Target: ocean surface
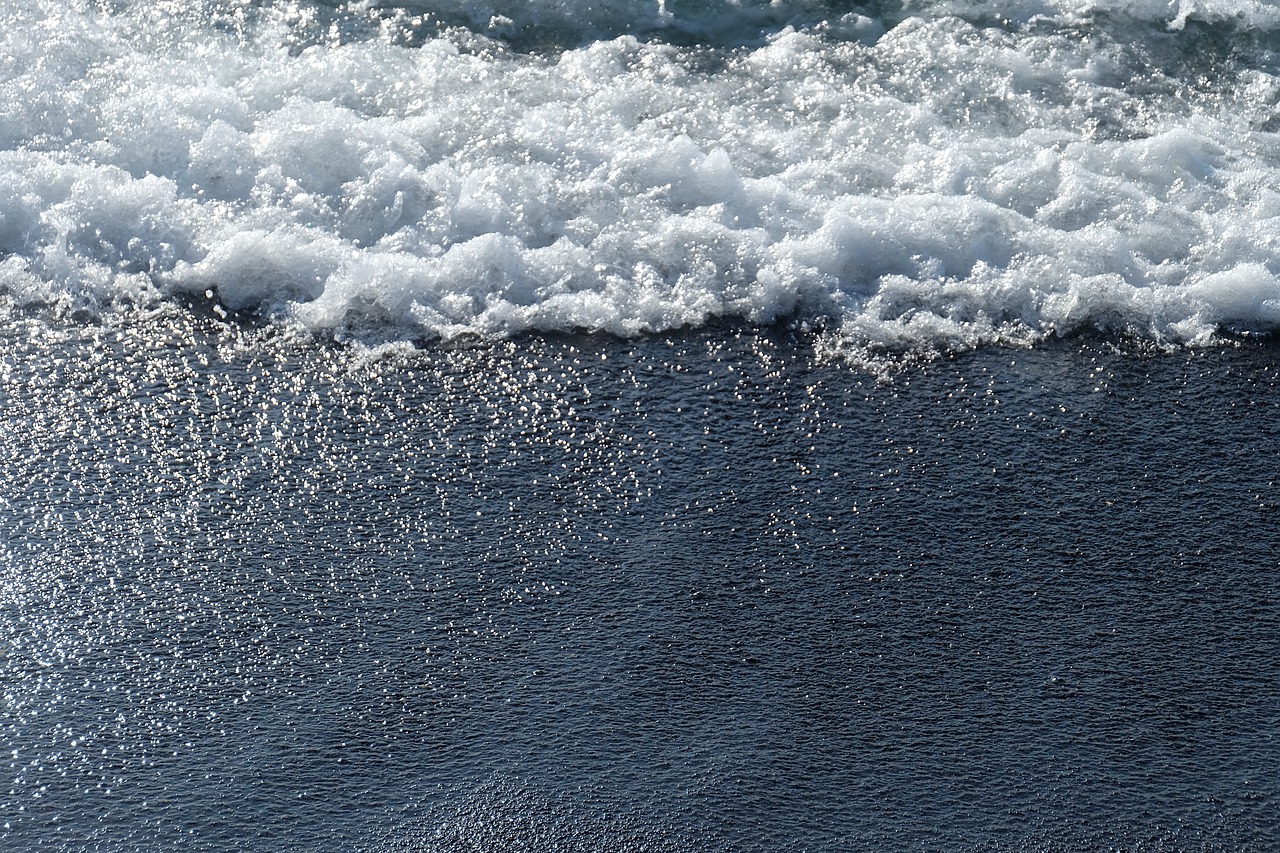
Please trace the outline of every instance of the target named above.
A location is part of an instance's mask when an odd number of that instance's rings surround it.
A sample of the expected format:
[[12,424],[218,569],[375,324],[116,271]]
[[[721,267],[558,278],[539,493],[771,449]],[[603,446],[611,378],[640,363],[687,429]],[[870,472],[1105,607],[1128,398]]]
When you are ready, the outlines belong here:
[[1259,0],[1043,0],[1035,2],[760,0],[423,0],[409,3],[0,1],[0,849],[19,851],[707,852],[1212,853],[1280,850],[1280,94],[1280,6]]

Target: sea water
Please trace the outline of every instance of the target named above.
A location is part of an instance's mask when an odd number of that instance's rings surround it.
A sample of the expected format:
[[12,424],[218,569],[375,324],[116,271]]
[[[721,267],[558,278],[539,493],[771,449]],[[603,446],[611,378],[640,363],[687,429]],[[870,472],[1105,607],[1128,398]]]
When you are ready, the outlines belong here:
[[1264,851],[1280,847],[1280,557],[1280,356],[1270,336],[1280,322],[1280,8],[1255,0],[838,3],[825,0],[137,3],[0,0],[0,846],[13,850]]
[[367,353],[289,341],[214,319],[6,333],[3,525],[3,842],[12,850],[729,851],[1269,851],[1277,842],[1280,608],[1279,550],[1280,356],[1270,344],[1168,355],[1118,350],[1103,341],[1053,342],[1024,353],[990,348],[916,368],[889,381],[824,360],[794,333],[726,327],[630,340],[575,336]]
[[1162,343],[1206,343],[1225,330],[1271,330],[1280,319],[1276,263],[1280,9],[1258,0],[1087,2],[849,4],[824,1],[428,2],[406,4],[7,2],[0,6],[0,179],[0,283],[7,302],[97,313],[187,296],[328,333],[431,339],[579,330],[627,335],[701,325],[715,318],[820,320],[838,349],[857,356],[888,350],[946,351],[993,342],[1022,344],[1090,328],[1129,333]]

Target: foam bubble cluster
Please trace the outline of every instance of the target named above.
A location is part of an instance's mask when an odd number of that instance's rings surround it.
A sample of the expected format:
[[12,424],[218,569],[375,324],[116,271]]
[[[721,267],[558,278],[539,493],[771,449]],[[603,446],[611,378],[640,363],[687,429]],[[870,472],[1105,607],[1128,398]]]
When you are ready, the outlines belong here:
[[207,4],[4,4],[0,20],[0,290],[8,302],[98,314],[154,307],[184,296],[328,333],[420,338],[583,330],[625,335],[699,325],[723,316],[764,324],[788,317],[824,323],[848,349],[939,350],[1103,328],[1164,342],[1207,342],[1224,330],[1270,330],[1280,324],[1279,235],[1280,77],[1267,43],[1280,23],[1273,7],[1252,0],[1022,3],[995,16],[960,3],[907,3],[881,14],[831,3],[628,2],[446,3],[436,0],[405,5]]

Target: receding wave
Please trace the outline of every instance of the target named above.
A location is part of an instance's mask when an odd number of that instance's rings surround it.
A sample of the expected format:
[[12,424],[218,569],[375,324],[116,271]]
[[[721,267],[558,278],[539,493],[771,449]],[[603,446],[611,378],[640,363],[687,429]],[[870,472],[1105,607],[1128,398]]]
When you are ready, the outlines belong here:
[[[630,336],[731,318],[763,324],[786,320],[824,325],[837,349],[934,352],[1097,329],[1170,344],[1210,342],[1225,331],[1269,331],[1280,325],[1279,75],[1269,40],[1280,12],[1261,2],[1016,3],[995,16],[963,2],[857,5],[822,2],[426,3],[389,6],[8,4],[0,8],[0,182],[0,289],[6,305],[100,316],[189,299],[327,333],[427,339],[578,330]],[[525,50],[517,43],[527,29],[555,50]]]

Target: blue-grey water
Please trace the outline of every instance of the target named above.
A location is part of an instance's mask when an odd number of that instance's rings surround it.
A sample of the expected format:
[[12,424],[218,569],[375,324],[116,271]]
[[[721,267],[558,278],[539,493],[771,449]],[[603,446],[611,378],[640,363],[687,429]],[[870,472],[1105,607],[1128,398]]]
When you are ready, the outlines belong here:
[[269,329],[193,319],[181,326],[8,328],[3,339],[3,634],[4,846],[17,850],[682,850],[1267,851],[1280,841],[1279,533],[1280,353],[1268,342],[1167,354],[1079,338],[1028,351],[984,349],[883,379],[820,358],[802,334],[734,327],[625,341],[581,336],[372,352],[283,338]]
[[0,850],[29,851],[903,851],[1064,852],[1280,851],[1280,344],[1280,6],[1261,0],[616,0],[161,0],[0,0]]

